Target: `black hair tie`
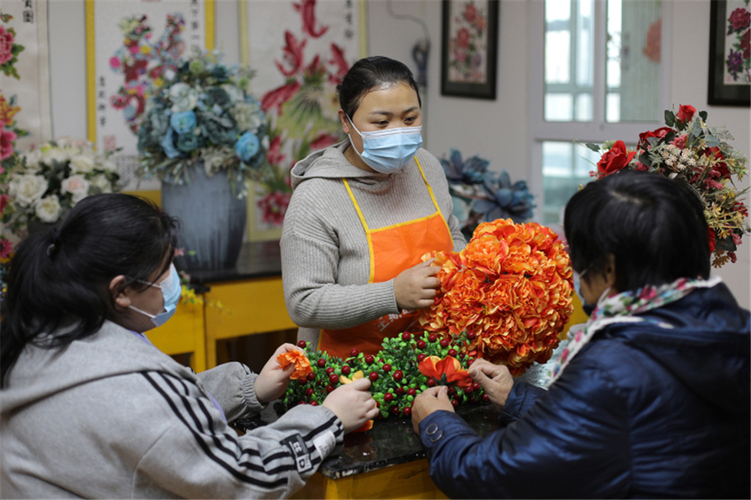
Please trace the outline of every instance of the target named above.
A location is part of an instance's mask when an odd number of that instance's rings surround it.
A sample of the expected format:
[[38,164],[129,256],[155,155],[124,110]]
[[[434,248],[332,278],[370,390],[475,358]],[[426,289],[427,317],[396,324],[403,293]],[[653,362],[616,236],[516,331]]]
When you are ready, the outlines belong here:
[[56,226],[50,232],[50,240],[51,242],[47,248],[47,256],[51,258],[54,254],[59,248],[61,243],[60,235],[60,231]]

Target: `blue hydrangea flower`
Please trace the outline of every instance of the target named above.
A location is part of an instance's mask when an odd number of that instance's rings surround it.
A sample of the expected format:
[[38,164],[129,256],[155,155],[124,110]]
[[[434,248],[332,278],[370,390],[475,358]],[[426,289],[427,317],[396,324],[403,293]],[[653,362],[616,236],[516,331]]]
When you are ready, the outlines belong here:
[[462,160],[460,151],[451,148],[450,160],[440,159],[441,164],[448,180],[450,184],[466,184],[473,185],[482,183],[486,174],[489,161],[481,158],[476,155],[466,159]]
[[245,163],[249,162],[258,151],[260,147],[260,142],[257,136],[249,132],[245,132],[238,140],[235,145],[235,151],[238,157]]
[[187,111],[183,112],[176,112],[171,115],[170,120],[170,124],[173,130],[179,134],[185,134],[193,131],[196,126],[196,114],[192,111]]

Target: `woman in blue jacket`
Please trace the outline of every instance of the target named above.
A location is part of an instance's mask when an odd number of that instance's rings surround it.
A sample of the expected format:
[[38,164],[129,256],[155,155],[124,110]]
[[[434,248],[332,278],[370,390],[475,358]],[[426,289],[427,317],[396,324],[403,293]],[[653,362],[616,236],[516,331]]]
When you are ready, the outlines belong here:
[[436,387],[422,393],[413,405],[413,424],[427,450],[433,481],[450,497],[489,498],[518,497],[749,497],[750,471],[749,312],[741,308],[718,277],[709,278],[709,249],[702,203],[687,187],[653,173],[625,171],[591,183],[574,195],[566,207],[565,226],[574,272],[579,275],[582,301],[595,307],[584,329],[574,335],[550,372],[547,391],[513,379],[506,368],[481,361],[472,365],[470,373],[502,409],[503,428],[485,437],[478,436],[454,411],[444,388]]

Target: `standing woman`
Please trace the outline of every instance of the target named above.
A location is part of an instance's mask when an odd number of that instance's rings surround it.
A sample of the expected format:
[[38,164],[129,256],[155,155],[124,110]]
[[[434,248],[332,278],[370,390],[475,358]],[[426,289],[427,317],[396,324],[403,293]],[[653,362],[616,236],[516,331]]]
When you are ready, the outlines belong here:
[[312,342],[333,356],[347,357],[353,348],[366,353],[377,353],[383,339],[407,330],[416,323],[417,309],[431,306],[440,282],[436,276],[440,268],[420,259],[426,252],[460,250],[466,245],[457,220],[452,213],[452,204],[442,167],[435,157],[421,148],[421,103],[416,83],[409,69],[403,63],[381,56],[375,56],[355,62],[337,88],[340,104],[339,116],[343,132],[349,137],[342,142],[312,154],[296,164],[292,171],[293,194],[285,219],[281,241],[284,294],[289,315],[300,328],[298,338]]

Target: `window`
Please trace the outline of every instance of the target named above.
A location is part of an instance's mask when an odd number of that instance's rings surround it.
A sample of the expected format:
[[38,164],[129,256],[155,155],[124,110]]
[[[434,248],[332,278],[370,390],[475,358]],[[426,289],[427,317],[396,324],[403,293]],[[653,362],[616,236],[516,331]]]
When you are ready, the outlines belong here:
[[632,143],[641,132],[659,127],[662,123],[663,110],[669,108],[666,85],[661,84],[669,81],[669,25],[662,20],[670,18],[671,3],[658,0],[547,0],[530,3],[531,27],[530,86],[531,188],[536,196],[539,222],[554,226],[560,221],[564,206],[580,185],[590,181],[589,171],[594,169],[599,156],[583,145],[589,142],[599,143],[619,139]]

